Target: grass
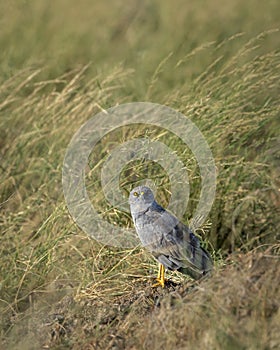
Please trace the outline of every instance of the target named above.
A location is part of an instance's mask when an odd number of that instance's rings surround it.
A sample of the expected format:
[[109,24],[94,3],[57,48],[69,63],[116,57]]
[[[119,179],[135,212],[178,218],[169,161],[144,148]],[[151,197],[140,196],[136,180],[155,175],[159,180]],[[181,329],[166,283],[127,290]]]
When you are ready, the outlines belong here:
[[[2,348],[11,349],[36,349],[41,348],[64,349],[147,349],[151,348],[276,349],[280,346],[279,331],[279,229],[279,123],[279,2],[271,0],[263,4],[254,0],[227,2],[221,7],[218,1],[199,1],[187,5],[183,2],[154,1],[132,2],[123,7],[123,2],[92,2],[83,0],[77,3],[60,0],[50,6],[34,1],[0,2],[2,28],[0,36],[1,49],[0,140],[1,157],[0,170],[1,236],[0,295]],[[61,173],[66,148],[76,130],[93,115],[105,109],[125,102],[150,101],[169,106],[183,113],[198,126],[211,148],[215,161],[218,175],[215,201],[206,223],[197,232],[214,257],[215,269],[212,278],[199,282],[194,282],[177,273],[170,273],[166,290],[151,289],[152,277],[156,274],[157,264],[141,246],[130,249],[104,246],[89,237],[76,226],[69,214],[63,197]],[[140,125],[118,129],[102,139],[90,156],[86,182],[91,201],[106,220],[124,227],[132,227],[130,215],[110,206],[103,197],[100,174],[108,153],[121,142],[141,137],[164,142],[177,154],[186,167],[190,181],[190,198],[184,221],[191,219],[200,195],[200,174],[197,162],[179,139],[161,129]],[[158,185],[158,201],[166,206],[170,197],[170,181],[164,169],[153,162],[140,160],[129,163],[121,173],[120,184],[125,195],[136,183],[149,176]]]

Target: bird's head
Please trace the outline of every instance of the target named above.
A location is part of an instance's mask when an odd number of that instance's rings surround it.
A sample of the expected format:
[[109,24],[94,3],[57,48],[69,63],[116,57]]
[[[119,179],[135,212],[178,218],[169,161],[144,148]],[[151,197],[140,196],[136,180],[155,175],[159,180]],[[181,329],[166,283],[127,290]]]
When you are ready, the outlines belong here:
[[141,212],[146,210],[151,206],[155,199],[154,200],[154,195],[152,191],[149,187],[143,186],[138,186],[131,191],[129,196],[129,200],[130,208],[132,213],[136,213]]

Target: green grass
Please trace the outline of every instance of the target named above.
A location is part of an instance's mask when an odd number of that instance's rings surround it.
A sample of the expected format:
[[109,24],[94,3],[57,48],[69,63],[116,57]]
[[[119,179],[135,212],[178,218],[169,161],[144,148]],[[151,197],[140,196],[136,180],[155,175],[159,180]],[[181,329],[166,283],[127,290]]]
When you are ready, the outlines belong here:
[[[51,5],[32,0],[1,2],[0,64],[0,152],[1,254],[0,277],[1,339],[3,348],[102,349],[199,348],[220,349],[276,349],[280,346],[279,331],[280,216],[279,148],[280,110],[279,1],[260,3],[255,0],[230,2],[198,1],[188,4],[184,1],[137,1],[125,2],[57,1]],[[197,232],[215,259],[215,271],[212,277],[200,282],[194,282],[176,273],[168,274],[171,280],[164,290],[150,288],[158,266],[148,253],[140,247],[125,249],[107,247],[91,239],[77,227],[68,212],[63,195],[61,177],[63,161],[68,143],[81,125],[101,110],[125,102],[149,101],[166,105],[183,113],[198,126],[211,148],[216,164],[218,177],[215,201],[206,224]],[[198,163],[179,139],[164,130],[140,125],[121,128],[103,139],[90,156],[86,182],[91,201],[107,221],[132,228],[131,216],[109,205],[102,194],[100,175],[107,153],[121,142],[141,137],[164,142],[175,151],[187,168],[191,190],[185,222],[191,218],[200,195],[200,181]],[[164,169],[152,162],[137,161],[129,163],[123,170],[119,181],[125,194],[136,183],[149,175],[158,186],[158,200],[166,206],[170,197],[170,181]]]

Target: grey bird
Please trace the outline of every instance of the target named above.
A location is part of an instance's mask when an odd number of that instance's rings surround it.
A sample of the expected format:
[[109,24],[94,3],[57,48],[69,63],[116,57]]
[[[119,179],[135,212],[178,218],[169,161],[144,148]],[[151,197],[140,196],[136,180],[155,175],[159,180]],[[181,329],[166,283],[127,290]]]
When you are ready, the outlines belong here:
[[210,255],[206,250],[201,247],[199,240],[189,228],[178,220],[174,215],[167,211],[156,202],[152,191],[149,187],[143,186],[138,186],[131,191],[129,197],[129,201],[131,213],[135,228],[143,246],[149,250],[159,263],[159,272],[157,278],[157,282],[155,286],[160,285],[164,288],[165,278],[164,280],[165,269],[176,270],[184,274],[188,275],[194,279],[198,279],[209,273],[213,267],[213,263]]

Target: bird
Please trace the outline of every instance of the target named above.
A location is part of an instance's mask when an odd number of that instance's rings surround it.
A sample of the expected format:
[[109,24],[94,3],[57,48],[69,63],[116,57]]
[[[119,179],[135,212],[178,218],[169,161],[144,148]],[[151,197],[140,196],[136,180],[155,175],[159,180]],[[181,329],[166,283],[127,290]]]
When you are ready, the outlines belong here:
[[134,188],[130,193],[128,200],[130,207],[131,214],[136,231],[143,246],[148,250],[159,263],[159,269],[155,284],[152,286],[161,286],[163,289],[165,285],[165,270],[176,270],[197,280],[209,274],[213,267],[213,262],[210,254],[201,246],[199,238],[194,234],[190,228],[183,223],[176,217],[156,202],[153,192],[149,187],[142,185]]

